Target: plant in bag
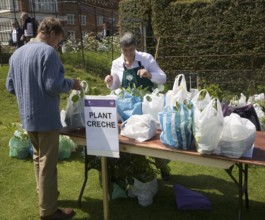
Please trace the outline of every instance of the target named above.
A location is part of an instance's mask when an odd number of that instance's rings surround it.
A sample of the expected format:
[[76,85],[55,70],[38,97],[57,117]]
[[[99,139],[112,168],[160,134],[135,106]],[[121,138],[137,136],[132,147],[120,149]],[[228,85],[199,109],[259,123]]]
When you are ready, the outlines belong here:
[[130,87],[126,87],[128,88],[120,87],[118,90],[118,94],[115,90],[114,93],[114,94],[118,96],[120,98],[124,98],[125,94],[128,93],[132,95],[133,96],[140,97],[142,101],[144,95],[148,94],[150,93],[148,89],[148,87],[144,88],[142,88],[142,85],[141,85],[137,87],[135,83],[133,83],[133,87],[132,88]]
[[158,114],[159,112],[163,111],[164,103],[164,94],[159,93],[160,91],[159,89],[155,89],[151,94],[146,94],[143,98],[142,106],[142,110],[143,114],[150,114],[155,120],[157,124],[158,125],[159,125]]
[[195,122],[194,130],[194,134],[196,142],[196,146],[197,150],[200,154],[209,154],[214,153],[214,152],[217,148],[218,143],[220,139],[223,128],[224,123],[223,114],[221,106],[219,99],[215,98],[214,98],[207,104],[205,108],[200,111],[199,109],[195,109],[194,118],[194,124]]
[[264,116],[260,118],[261,130],[264,131],[265,129],[265,116]]
[[96,95],[100,92],[99,91],[96,87],[90,87],[87,82],[83,80],[81,83],[82,88],[80,91],[74,90],[71,93],[68,99],[65,115],[65,121],[66,125],[70,128],[76,128],[85,127],[84,105],[84,96],[87,95]]
[[117,109],[118,113],[122,120],[123,121],[127,120],[130,116],[135,115],[141,115],[142,113],[142,97],[149,92],[146,88],[142,89],[142,86],[137,87],[136,88],[135,83],[133,88],[127,87],[129,88],[119,88],[118,91],[118,95],[115,90],[114,94],[118,96],[117,103]]
[[192,103],[188,100],[181,102],[176,102],[174,107],[166,106],[163,111],[158,114],[159,118],[160,126],[162,131],[160,135],[160,139],[162,143],[171,147],[183,150],[188,150],[193,148],[193,116],[194,108]]
[[26,131],[23,129],[21,124],[19,123],[11,123],[7,125],[6,126],[6,130],[10,132],[12,136],[9,141],[9,145],[10,149],[9,154],[10,157],[16,157],[19,159],[24,159],[29,155],[30,147],[31,143],[28,135]]
[[235,158],[239,158],[251,148],[254,142],[256,134],[256,128],[254,124],[249,120],[245,118],[240,117],[239,115],[235,113],[231,113],[230,115],[225,117],[224,120],[224,127],[218,147],[220,148],[220,152],[221,154],[226,156]]
[[153,117],[149,114],[145,114],[141,115],[133,115],[128,119],[124,122],[122,124],[120,134],[122,135],[130,138],[135,139],[140,142],[142,142],[150,139],[155,136],[157,130],[157,126],[156,122]]
[[[142,201],[145,205],[152,203],[152,199],[157,190],[157,183],[156,178],[160,171],[161,170],[169,172],[170,169],[167,163],[157,163],[154,158],[139,155],[124,153],[120,152],[120,158],[108,158],[108,165],[109,193],[111,199],[122,198],[127,198],[127,191],[131,197],[136,197],[140,196],[141,200],[140,204],[142,205]],[[100,158],[93,156],[89,156],[89,169],[95,169],[99,171],[100,177],[101,182],[101,168]],[[146,187],[140,187],[144,191],[148,191],[152,193],[143,193],[148,195],[148,197],[142,197],[143,194],[139,187],[140,186],[148,186]],[[149,188],[151,184],[153,187]],[[132,195],[132,188],[134,193]],[[135,192],[136,187],[137,189]]]
[[211,96],[210,95],[206,89],[203,89],[201,90],[194,96],[192,100],[191,100],[194,105],[194,106],[197,112],[198,111],[202,111],[207,105],[208,104],[209,104],[211,100]]
[[173,86],[172,90],[168,90],[165,96],[165,105],[168,106],[173,107],[177,101],[178,102],[181,103],[186,99],[190,98],[191,94],[187,91],[185,76],[184,74],[180,74],[176,76]]
[[58,157],[59,155],[59,160],[69,159],[71,155],[72,152],[75,151],[76,147],[76,145],[71,139],[69,136],[61,135],[59,137],[59,152]]
[[242,93],[240,95],[240,99],[237,95],[233,97],[230,101],[229,105],[235,107],[241,107],[246,105],[247,104],[246,100],[246,96]]

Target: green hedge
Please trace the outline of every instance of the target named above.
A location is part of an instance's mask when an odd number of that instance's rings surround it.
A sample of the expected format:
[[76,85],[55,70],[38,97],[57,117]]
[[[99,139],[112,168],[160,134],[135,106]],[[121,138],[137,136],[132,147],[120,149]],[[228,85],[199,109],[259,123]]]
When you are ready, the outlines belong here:
[[121,30],[138,30],[135,28],[136,22],[122,22],[125,20],[139,20],[146,23],[148,29],[156,41],[148,42],[148,51],[155,54],[154,45],[159,41],[159,45],[157,53],[157,60],[168,76],[168,83],[171,84],[176,74],[180,73],[184,73],[188,75],[192,72],[198,73],[202,82],[205,84],[218,83],[223,90],[228,90],[237,93],[246,89],[253,90],[260,89],[264,83],[263,77],[265,66],[265,29],[264,25],[265,17],[265,2],[261,0],[216,0],[200,1],[146,0],[144,1],[138,0],[121,1],[120,6],[120,22]]

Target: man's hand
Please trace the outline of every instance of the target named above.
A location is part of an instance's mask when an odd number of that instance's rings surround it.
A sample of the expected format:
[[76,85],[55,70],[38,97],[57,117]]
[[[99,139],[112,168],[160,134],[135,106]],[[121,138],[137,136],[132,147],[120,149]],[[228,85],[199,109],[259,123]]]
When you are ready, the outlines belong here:
[[152,77],[151,73],[149,72],[145,69],[142,69],[138,70],[137,74],[141,79],[143,77],[151,79]]
[[113,82],[113,76],[111,75],[107,75],[104,80],[104,82],[108,85],[106,86],[111,87]]
[[82,87],[79,80],[75,79],[73,79],[74,81],[73,88],[71,89],[76,90],[81,90]]

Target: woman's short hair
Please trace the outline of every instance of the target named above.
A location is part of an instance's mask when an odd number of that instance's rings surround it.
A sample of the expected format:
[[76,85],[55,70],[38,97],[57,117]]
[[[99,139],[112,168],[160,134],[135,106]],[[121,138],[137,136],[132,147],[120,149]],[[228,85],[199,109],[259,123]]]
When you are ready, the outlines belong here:
[[19,25],[18,21],[16,20],[12,22],[12,26],[18,27]]
[[59,19],[58,19],[54,17],[47,17],[43,19],[38,28],[38,33],[40,32],[46,34],[50,34],[52,30],[53,32],[54,30],[55,35],[59,35],[62,34],[64,38],[65,36],[65,32],[61,24],[60,23]]
[[126,32],[121,36],[120,41],[120,47],[128,47],[133,45],[136,46],[136,40],[135,35],[131,32]]

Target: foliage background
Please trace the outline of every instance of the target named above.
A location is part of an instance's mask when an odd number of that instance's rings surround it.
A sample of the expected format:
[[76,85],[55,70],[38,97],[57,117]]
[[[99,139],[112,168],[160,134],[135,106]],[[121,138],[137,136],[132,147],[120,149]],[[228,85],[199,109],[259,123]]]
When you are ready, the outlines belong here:
[[202,87],[206,84],[218,84],[221,89],[235,93],[239,93],[244,90],[247,95],[256,91],[256,93],[264,91],[265,47],[264,25],[265,17],[265,2],[260,0],[164,0],[126,0],[120,2],[120,22],[121,32],[128,30],[134,31],[136,35],[141,36],[140,32],[139,25],[144,23],[147,27],[148,44],[147,51],[155,55],[160,65],[168,76],[168,84],[171,86],[175,77],[178,73],[184,73],[187,77],[191,77],[189,73],[194,73],[199,76],[200,86]]

